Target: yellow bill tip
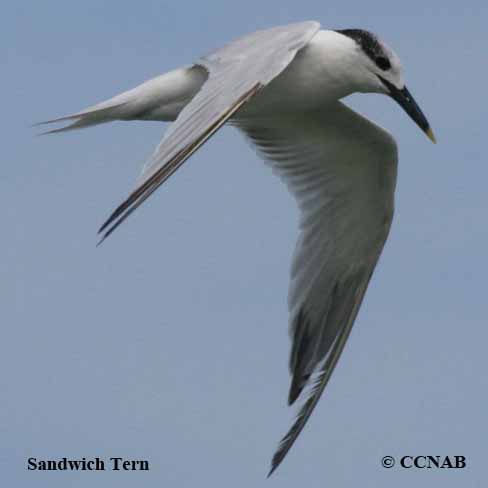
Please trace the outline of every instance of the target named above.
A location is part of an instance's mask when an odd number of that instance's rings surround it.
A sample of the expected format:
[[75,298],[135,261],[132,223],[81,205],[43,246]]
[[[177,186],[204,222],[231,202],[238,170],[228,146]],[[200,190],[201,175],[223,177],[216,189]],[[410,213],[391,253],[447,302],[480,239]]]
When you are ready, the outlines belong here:
[[431,128],[429,127],[425,132],[429,139],[435,144],[437,142],[435,137]]

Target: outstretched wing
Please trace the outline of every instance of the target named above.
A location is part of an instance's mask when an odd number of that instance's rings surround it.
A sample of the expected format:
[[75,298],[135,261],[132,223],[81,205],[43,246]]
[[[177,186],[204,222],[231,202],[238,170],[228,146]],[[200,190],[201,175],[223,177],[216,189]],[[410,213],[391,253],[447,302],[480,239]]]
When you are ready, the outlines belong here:
[[200,90],[191,101],[181,112],[169,129],[145,166],[137,187],[131,194],[111,215],[99,230],[104,233],[102,240],[106,238],[235,113],[264,86],[284,70],[293,59],[298,50],[305,46],[320,28],[318,22],[303,22],[256,32],[235,41],[214,53],[199,60],[196,64],[202,66],[208,73],[208,78]]
[[295,196],[301,211],[301,233],[296,247],[291,276],[291,285],[289,294],[291,349],[290,366],[292,377],[289,399],[290,404],[294,402],[307,384],[312,384],[312,389],[293,426],[283,439],[272,461],[271,474],[281,462],[303,428],[325,387],[342,351],[387,236],[393,214],[393,200],[396,177],[397,155],[396,144],[388,133],[339,102],[317,112],[287,117],[239,120],[235,124],[243,130]]

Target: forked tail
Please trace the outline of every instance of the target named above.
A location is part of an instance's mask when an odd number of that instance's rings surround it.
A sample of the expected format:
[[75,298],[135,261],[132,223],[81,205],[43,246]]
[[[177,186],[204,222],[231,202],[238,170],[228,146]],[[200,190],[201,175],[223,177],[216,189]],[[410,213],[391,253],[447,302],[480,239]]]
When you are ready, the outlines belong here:
[[174,70],[145,82],[136,87],[81,111],[68,115],[39,123],[34,125],[42,125],[63,122],[72,122],[67,125],[59,128],[51,129],[41,134],[46,134],[62,132],[96,125],[117,120],[148,120],[171,121],[175,119],[181,110],[193,97],[198,91],[208,76],[201,66],[193,66]]

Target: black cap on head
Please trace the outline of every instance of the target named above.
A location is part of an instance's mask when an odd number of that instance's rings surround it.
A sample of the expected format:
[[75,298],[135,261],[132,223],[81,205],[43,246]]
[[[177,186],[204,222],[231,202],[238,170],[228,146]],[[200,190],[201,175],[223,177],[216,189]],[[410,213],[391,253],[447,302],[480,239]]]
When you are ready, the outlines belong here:
[[390,61],[376,35],[368,31],[360,29],[344,29],[335,31],[352,39],[353,39],[362,50],[380,69],[387,71],[391,66]]

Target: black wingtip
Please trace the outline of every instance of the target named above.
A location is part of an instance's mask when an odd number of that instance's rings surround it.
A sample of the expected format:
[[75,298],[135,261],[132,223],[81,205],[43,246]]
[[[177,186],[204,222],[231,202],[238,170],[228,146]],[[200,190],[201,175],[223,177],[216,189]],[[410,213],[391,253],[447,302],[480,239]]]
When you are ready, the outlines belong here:
[[297,400],[306,384],[310,375],[308,375],[304,378],[298,379],[295,375],[292,379],[292,382],[290,388],[288,399],[288,406],[290,406]]
[[98,235],[102,234],[101,238],[97,244],[97,247],[101,245],[103,241],[105,241],[132,211],[126,212],[126,201],[115,209],[109,217],[98,230],[97,233]]
[[267,479],[271,477],[271,476],[276,470],[280,465],[284,459],[288,451],[288,448],[283,449],[283,443],[286,439],[286,437],[281,440],[280,445],[277,450],[272,459],[270,471],[268,472]]
[[105,234],[104,236],[102,236],[99,240],[96,245],[97,249],[105,240],[106,238]]
[[[49,130],[36,133],[35,136],[38,137],[54,134],[63,131],[60,129],[53,129]],[[38,123],[37,125],[39,125]]]
[[100,236],[100,240],[97,242],[96,247],[99,247],[114,231],[122,222],[128,214],[124,216],[120,217],[120,210],[119,212],[120,207],[118,207],[110,216],[98,230],[96,234]]
[[102,235],[96,246],[97,247],[101,245],[114,231],[120,224],[124,219],[118,219],[110,228],[104,232],[105,229],[107,229],[107,225],[113,222],[110,222],[105,224],[99,229],[98,234],[98,235],[102,234]]
[[279,465],[272,465],[272,466],[269,472],[268,473],[266,478],[269,479],[278,466]]
[[99,229],[98,228],[97,234],[102,234],[114,221],[119,215],[119,211],[120,205],[116,210],[112,212],[112,213],[109,217],[102,225]]
[[99,240],[96,245],[97,248],[103,243],[113,230],[113,228],[108,230],[107,232],[104,232],[108,224],[108,221],[103,224],[103,226],[98,229],[97,234],[99,236]]
[[297,371],[292,378],[288,399],[288,405],[291,406],[298,398],[307,384],[311,376],[310,374],[306,374],[301,376],[300,377]]

